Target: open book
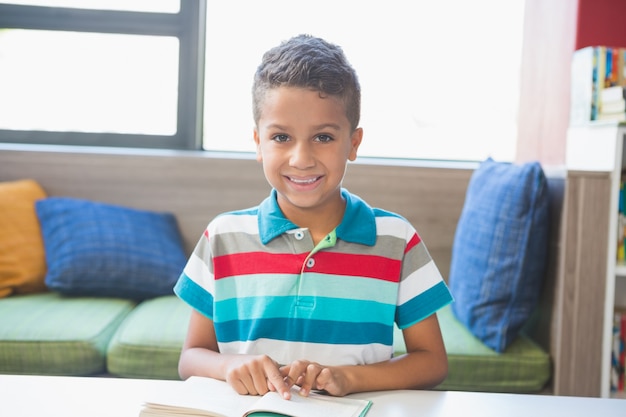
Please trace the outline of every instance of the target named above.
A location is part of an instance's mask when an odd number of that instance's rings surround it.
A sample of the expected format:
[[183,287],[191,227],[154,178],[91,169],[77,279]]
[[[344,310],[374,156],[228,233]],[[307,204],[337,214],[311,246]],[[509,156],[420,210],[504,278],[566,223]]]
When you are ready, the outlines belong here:
[[139,417],[163,417],[167,416],[186,417],[243,417],[278,416],[301,417],[363,417],[372,405],[372,401],[342,397],[334,397],[313,392],[307,397],[300,396],[294,387],[290,401],[284,399],[274,392],[269,392],[262,397],[245,395],[240,395],[225,382],[209,378],[199,377],[191,377],[173,389],[154,393],[145,402]]

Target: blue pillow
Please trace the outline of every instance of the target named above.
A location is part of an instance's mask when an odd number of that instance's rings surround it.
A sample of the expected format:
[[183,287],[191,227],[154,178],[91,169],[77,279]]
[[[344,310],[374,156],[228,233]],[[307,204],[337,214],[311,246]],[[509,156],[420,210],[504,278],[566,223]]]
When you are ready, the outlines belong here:
[[504,351],[517,336],[538,303],[547,265],[549,214],[547,180],[538,161],[521,164],[496,162],[489,158],[473,173],[467,190],[465,203],[456,229],[452,252],[449,285],[455,299],[452,309],[457,318],[477,337],[486,345],[498,352]]
[[43,236],[47,270],[45,282],[49,289],[67,295],[83,295],[126,298],[139,300],[173,293],[173,287],[186,262],[182,239],[175,217],[169,213],[159,213],[70,198],[52,197],[36,201],[35,205]]

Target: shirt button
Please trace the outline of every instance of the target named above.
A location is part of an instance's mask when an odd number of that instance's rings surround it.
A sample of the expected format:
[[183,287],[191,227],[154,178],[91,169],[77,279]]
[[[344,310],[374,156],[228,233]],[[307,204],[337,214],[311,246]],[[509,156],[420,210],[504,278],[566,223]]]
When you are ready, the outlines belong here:
[[297,240],[302,240],[304,237],[304,233],[301,231],[296,231],[294,235]]
[[309,258],[306,263],[306,265],[308,268],[312,268],[315,264],[315,260],[313,258]]

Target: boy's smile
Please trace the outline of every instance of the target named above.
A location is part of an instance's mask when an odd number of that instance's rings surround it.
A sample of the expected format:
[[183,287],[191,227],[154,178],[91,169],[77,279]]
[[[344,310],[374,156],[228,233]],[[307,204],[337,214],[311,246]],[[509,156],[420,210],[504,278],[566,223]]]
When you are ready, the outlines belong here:
[[257,146],[257,160],[263,163],[264,172],[268,181],[277,191],[279,204],[285,216],[301,227],[310,227],[321,219],[338,224],[343,215],[344,203],[341,198],[340,190],[346,167],[347,161],[356,159],[358,147],[362,138],[362,129],[351,130],[343,102],[333,96],[321,96],[318,91],[294,87],[279,87],[268,91],[263,101],[261,116],[254,133],[254,139]]

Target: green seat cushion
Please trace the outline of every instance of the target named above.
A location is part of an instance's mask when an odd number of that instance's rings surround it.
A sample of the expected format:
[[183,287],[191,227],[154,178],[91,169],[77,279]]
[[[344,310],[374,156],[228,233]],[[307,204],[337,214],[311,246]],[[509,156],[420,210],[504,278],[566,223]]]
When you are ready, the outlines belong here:
[[76,375],[88,375],[105,372],[106,368],[106,349],[115,331],[124,318],[136,304],[128,300],[86,297],[66,297],[53,292],[40,294],[18,295],[0,299],[0,373],[11,374]]
[[108,352],[107,365],[109,373],[119,376],[134,378],[165,379],[179,379],[178,370],[178,362],[183,343],[186,335],[191,308],[177,297],[173,295],[159,297],[141,302],[124,321],[111,341]]
[[[438,311],[438,318],[442,332],[449,362],[448,378],[436,389],[447,390],[526,393],[539,391],[546,385],[551,375],[551,363],[549,354],[523,333],[519,334],[503,353],[499,353],[489,348],[468,330],[453,314],[450,305]],[[397,329],[397,337],[394,337],[394,347],[396,354],[403,353],[404,346],[401,332]]]

